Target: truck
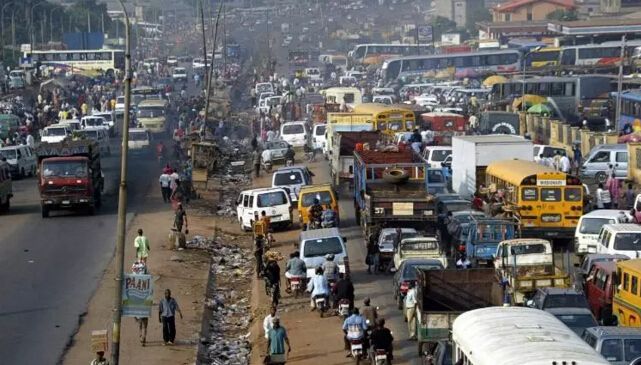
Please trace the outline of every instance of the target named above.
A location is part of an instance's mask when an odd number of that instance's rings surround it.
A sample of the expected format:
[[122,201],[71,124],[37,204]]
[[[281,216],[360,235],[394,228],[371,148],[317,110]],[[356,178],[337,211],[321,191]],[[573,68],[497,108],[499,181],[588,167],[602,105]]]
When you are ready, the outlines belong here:
[[334,138],[333,149],[330,155],[330,173],[332,184],[337,191],[341,184],[346,182],[351,184],[353,180],[354,162],[354,154],[357,144],[369,144],[371,148],[375,147],[377,143],[381,138],[381,134],[377,131],[372,131],[352,132],[343,131],[339,132],[334,132]]
[[518,226],[518,222],[514,219],[509,219],[477,217],[472,215],[469,224],[469,228],[465,245],[465,250],[467,258],[476,266],[485,265],[492,265],[498,244],[503,241],[519,237]]
[[333,152],[333,146],[335,143],[335,134],[338,132],[348,132],[375,131],[373,123],[367,123],[368,120],[371,120],[371,116],[368,114],[340,113],[327,113],[327,123],[325,135],[326,135],[326,143],[323,150],[324,156],[328,159],[330,159]]
[[480,184],[485,183],[485,172],[488,165],[495,161],[515,159],[533,161],[533,145],[531,141],[519,136],[507,135],[475,135],[471,136],[452,136],[452,189],[462,197],[466,198],[470,197],[477,191]]
[[66,140],[56,143],[41,143],[38,147],[36,153],[38,157],[38,178],[42,218],[48,218],[51,210],[85,210],[90,214],[94,214],[96,209],[101,206],[101,196],[104,185],[104,180],[102,175],[100,159],[100,150],[98,144],[92,140]]
[[475,269],[459,270],[454,269],[438,270],[417,269],[417,281],[416,286],[417,290],[416,329],[419,356],[429,355],[429,349],[435,347],[436,342],[450,339],[450,333],[454,320],[465,311],[501,304],[503,300],[502,289],[497,283],[494,270],[490,268],[479,268]]
[[569,274],[554,264],[554,255],[551,242],[545,239],[533,238],[522,238],[502,241],[498,244],[495,256],[494,265],[497,275],[502,283],[507,284],[510,296],[511,305],[522,305],[536,292],[537,288],[553,287],[566,288],[571,286],[571,279]]
[[441,169],[431,169],[423,162],[414,162],[415,155],[411,150],[390,151],[364,150],[354,152],[354,188],[353,193],[357,223],[361,225],[365,236],[369,238],[376,227],[397,227],[401,224],[405,227],[414,225],[423,230],[434,226],[437,218],[435,194],[446,191],[446,181]]

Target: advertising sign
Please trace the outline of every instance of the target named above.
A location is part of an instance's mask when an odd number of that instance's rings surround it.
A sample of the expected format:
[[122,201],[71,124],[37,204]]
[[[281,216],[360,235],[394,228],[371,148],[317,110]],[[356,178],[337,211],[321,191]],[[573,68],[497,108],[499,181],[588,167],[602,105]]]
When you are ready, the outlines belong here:
[[152,275],[130,274],[125,274],[123,282],[122,305],[122,316],[131,317],[150,317],[153,300],[153,284]]

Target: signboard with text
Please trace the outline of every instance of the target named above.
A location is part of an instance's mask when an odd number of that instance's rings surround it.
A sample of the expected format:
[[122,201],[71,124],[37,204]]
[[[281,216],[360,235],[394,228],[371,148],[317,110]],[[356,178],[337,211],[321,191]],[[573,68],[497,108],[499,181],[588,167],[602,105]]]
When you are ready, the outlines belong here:
[[153,300],[153,282],[152,275],[130,274],[125,274],[124,276],[122,292],[122,316],[131,317],[150,317]]
[[421,25],[417,26],[417,32],[418,42],[423,43],[429,43],[433,42],[433,30],[432,26],[428,25]]

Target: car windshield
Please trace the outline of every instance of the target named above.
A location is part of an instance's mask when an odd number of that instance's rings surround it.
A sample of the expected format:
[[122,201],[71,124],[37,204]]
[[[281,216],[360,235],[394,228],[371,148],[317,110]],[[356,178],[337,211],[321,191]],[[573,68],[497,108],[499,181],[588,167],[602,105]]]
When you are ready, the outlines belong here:
[[89,118],[85,120],[85,125],[88,126],[102,126],[103,124],[103,120],[98,118]]
[[626,251],[628,250],[633,251],[637,251],[641,250],[641,233],[631,232],[633,233],[617,233],[615,237],[614,246],[614,250],[622,250]]
[[17,151],[18,150],[12,149],[9,149],[5,150],[0,150],[0,156],[2,156],[6,158],[7,159],[16,159]]
[[148,136],[146,132],[129,132],[129,140],[134,141],[144,141],[148,139]]
[[94,130],[90,130],[88,131],[86,130],[82,132],[87,138],[93,139],[97,139],[98,137],[98,132]]
[[270,207],[281,205],[288,204],[287,198],[284,192],[280,191],[274,191],[276,192],[263,193],[258,195],[257,200],[258,198],[257,205],[259,208]]
[[588,304],[585,297],[582,295],[547,295],[543,304],[544,308],[542,309],[551,308],[558,308],[579,307],[588,308]]
[[303,184],[303,179],[301,171],[288,171],[286,172],[276,173],[274,176],[274,186],[283,186],[292,185]]
[[[384,243],[385,242],[393,242],[397,237],[397,236],[396,232],[390,232],[392,233],[387,233],[383,238]],[[401,239],[412,238],[418,237],[418,233],[416,232],[402,232],[401,235]]]
[[287,125],[283,126],[282,133],[283,135],[298,134],[304,134],[304,129],[303,125],[299,124],[289,124],[291,125]]
[[303,207],[308,207],[314,204],[314,199],[318,199],[321,205],[328,205],[332,203],[332,199],[330,193],[327,191],[320,191],[316,192],[308,193],[302,195],[302,201],[301,203]]
[[510,248],[512,255],[535,254],[545,253],[545,245],[541,244],[525,244],[523,245],[517,245],[510,247]]
[[603,225],[616,223],[615,219],[605,218],[584,218],[581,222],[579,229],[580,234],[598,234],[601,229]]
[[75,162],[65,161],[45,161],[43,164],[43,175],[46,177],[82,177],[87,176],[87,167],[86,163],[79,161]]
[[308,240],[304,242],[304,250],[303,255],[307,258],[323,256],[327,254],[341,254],[343,251],[341,243],[339,237],[330,237],[318,239]]
[[64,128],[48,128],[50,129],[46,129],[46,136],[65,136],[66,134],[66,129]]
[[558,319],[562,321],[565,325],[572,329],[579,328],[587,328],[591,327],[598,326],[598,324],[592,315],[588,314],[559,314],[555,315]]
[[406,280],[416,280],[417,276],[417,272],[416,269],[431,270],[442,270],[443,268],[440,263],[429,264],[423,263],[414,263],[412,264],[406,264],[403,271],[403,278]]
[[139,108],[138,113],[138,117],[141,118],[149,118],[160,117],[164,115],[164,109],[162,108],[158,108],[154,107],[152,108],[146,107],[144,108]]
[[441,162],[445,160],[447,156],[451,155],[452,151],[450,150],[434,150],[431,157],[432,161],[439,162]]

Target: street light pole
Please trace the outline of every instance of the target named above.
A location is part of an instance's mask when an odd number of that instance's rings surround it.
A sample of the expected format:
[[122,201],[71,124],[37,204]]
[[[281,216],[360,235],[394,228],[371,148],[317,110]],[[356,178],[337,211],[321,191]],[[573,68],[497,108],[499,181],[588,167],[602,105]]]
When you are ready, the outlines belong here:
[[116,252],[115,261],[115,284],[113,316],[111,365],[119,365],[121,319],[122,315],[122,285],[124,273],[126,218],[127,192],[127,167],[128,145],[128,132],[130,120],[131,92],[131,81],[132,77],[131,62],[130,23],[126,8],[122,0],[118,0],[122,8],[125,19],[125,65],[124,88],[125,99],[124,108],[124,117],[122,129],[121,158],[121,164],[118,207],[117,230]]
[[4,11],[7,6],[12,5],[15,3],[12,1],[3,5],[0,11],[0,15],[1,31],[2,33],[0,38],[1,40],[0,48],[1,46],[1,52],[2,62],[4,62],[5,56],[5,30],[4,15]]
[[622,42],[621,47],[621,55],[620,53],[621,58],[618,72],[617,93],[616,104],[614,126],[615,124],[615,130],[619,127],[621,112],[622,99],[621,98],[623,78],[623,70],[625,57],[626,39],[626,34],[623,34],[621,42]]
[[33,52],[35,36],[34,31],[35,27],[34,26],[34,12],[35,8],[41,5],[46,4],[46,2],[38,2],[31,7],[30,12],[30,19],[29,23],[30,33],[30,43],[31,51]]

